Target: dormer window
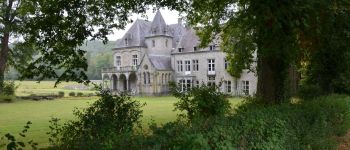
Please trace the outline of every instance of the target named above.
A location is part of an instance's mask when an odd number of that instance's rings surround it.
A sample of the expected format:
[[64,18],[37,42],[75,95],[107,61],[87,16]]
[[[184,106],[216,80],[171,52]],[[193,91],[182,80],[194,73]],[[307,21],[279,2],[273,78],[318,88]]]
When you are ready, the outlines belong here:
[[210,52],[211,51],[215,50],[215,45],[210,45],[209,48]]
[[128,46],[128,39],[126,38],[125,37],[124,42],[125,46]]
[[152,47],[155,47],[155,40],[152,40]]
[[167,30],[168,29],[164,28],[163,33],[165,36],[167,34]]
[[184,48],[178,48],[178,52],[183,52],[184,50]]
[[153,28],[152,30],[152,34],[156,34],[156,28]]
[[196,47],[198,46],[194,46],[193,49],[195,51],[197,51],[198,48]]

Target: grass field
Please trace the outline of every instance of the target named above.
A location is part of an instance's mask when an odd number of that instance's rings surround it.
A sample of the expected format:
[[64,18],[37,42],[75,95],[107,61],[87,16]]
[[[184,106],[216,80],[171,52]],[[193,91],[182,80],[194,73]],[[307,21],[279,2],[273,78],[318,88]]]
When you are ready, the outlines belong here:
[[80,84],[73,82],[63,82],[59,84],[58,84],[56,88],[54,88],[54,81],[42,81],[39,83],[36,81],[16,81],[15,84],[18,87],[16,91],[16,96],[27,96],[33,94],[58,94],[59,91],[61,91],[65,92],[65,96],[68,96],[68,93],[71,92],[80,92],[86,94],[91,93],[95,93],[95,91],[91,90],[80,90],[70,89],[66,87],[77,85],[81,85]]
[[[40,147],[46,147],[48,144],[48,138],[46,134],[49,130],[49,121],[51,117],[56,117],[62,119],[63,122],[74,118],[72,111],[75,107],[79,108],[83,108],[94,102],[99,97],[63,97],[65,98],[48,101],[39,101],[19,100],[13,103],[0,103],[0,135],[2,135],[9,132],[15,134],[20,132],[27,121],[31,121],[32,123],[27,139],[32,139],[40,144]],[[142,122],[145,126],[153,120],[158,124],[160,124],[175,120],[178,113],[173,111],[174,107],[173,104],[178,100],[174,97],[168,96],[162,97],[133,97],[142,103],[147,103],[143,108],[143,115]],[[30,81],[26,81],[24,82],[16,82],[16,84],[20,85],[17,91],[16,90],[17,95],[26,95],[29,93],[47,93],[49,92],[56,93],[63,90],[64,85],[60,85],[57,89],[53,89],[53,82],[43,82],[40,84]],[[236,105],[242,100],[237,98],[233,98],[229,100],[234,107]],[[95,91],[82,91],[86,93],[93,92]],[[66,83],[70,85],[74,83]],[[77,90],[74,92],[82,92]]]

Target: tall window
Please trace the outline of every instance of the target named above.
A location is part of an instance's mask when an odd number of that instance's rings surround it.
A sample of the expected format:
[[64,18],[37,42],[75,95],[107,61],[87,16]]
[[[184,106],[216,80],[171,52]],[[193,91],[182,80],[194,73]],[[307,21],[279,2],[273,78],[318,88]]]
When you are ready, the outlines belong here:
[[185,71],[191,71],[191,61],[190,60],[186,60],[185,63]]
[[193,48],[194,51],[197,51],[197,47],[195,45]]
[[161,81],[162,85],[163,85],[165,81],[164,82],[165,78],[164,80],[164,74],[162,74]]
[[128,46],[128,39],[126,38],[125,37],[124,42],[125,46]]
[[208,71],[215,71],[215,59],[208,59]]
[[165,47],[168,47],[168,39],[166,39],[165,42]]
[[121,66],[121,56],[116,56],[115,60],[116,62],[116,66]]
[[216,85],[215,82],[215,76],[211,76],[209,77],[208,78],[208,86],[215,86]]
[[230,93],[232,91],[231,88],[231,81],[226,81],[224,82],[225,84],[225,92]]
[[197,89],[199,86],[199,81],[197,79],[196,84]]
[[190,79],[186,79],[185,81],[185,79],[181,79],[180,81],[179,79],[179,86],[181,87],[181,91],[183,92],[188,91],[191,89],[192,85],[192,81]]
[[183,52],[184,50],[184,48],[178,48],[178,52]]
[[194,71],[198,71],[199,69],[199,67],[198,60],[192,60],[193,68],[192,70]]
[[186,91],[189,91],[191,89],[192,85],[192,81],[188,79],[187,81],[186,79]]
[[137,66],[138,64],[138,59],[137,55],[132,55],[132,64],[133,66]]
[[180,80],[181,91],[184,92],[182,91],[186,91],[186,80],[182,79],[183,80]]
[[152,47],[155,47],[155,40],[152,40]]
[[177,61],[177,66],[178,72],[182,72],[183,70],[183,64],[181,60],[179,61]]
[[147,76],[145,72],[143,72],[144,82],[144,84],[147,84]]
[[151,78],[150,80],[151,76],[150,78],[150,74],[151,73],[147,72],[147,76],[148,84],[152,83],[151,82]]
[[249,95],[249,81],[242,81],[242,90],[245,95]]
[[229,62],[228,61],[225,57],[224,64],[224,68],[227,69],[228,67]]

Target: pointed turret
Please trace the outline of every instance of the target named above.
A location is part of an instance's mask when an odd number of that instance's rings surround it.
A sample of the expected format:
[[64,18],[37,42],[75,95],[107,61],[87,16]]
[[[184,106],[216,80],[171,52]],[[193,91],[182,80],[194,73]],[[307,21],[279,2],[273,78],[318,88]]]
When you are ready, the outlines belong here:
[[168,33],[168,28],[159,10],[156,13],[156,14],[151,24],[151,35],[167,35]]

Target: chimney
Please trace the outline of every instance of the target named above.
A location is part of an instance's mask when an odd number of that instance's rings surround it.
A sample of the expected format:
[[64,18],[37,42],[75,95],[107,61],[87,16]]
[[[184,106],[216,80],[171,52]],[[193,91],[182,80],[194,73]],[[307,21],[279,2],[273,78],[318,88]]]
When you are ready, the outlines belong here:
[[178,25],[182,25],[182,18],[178,18]]

